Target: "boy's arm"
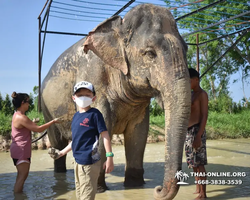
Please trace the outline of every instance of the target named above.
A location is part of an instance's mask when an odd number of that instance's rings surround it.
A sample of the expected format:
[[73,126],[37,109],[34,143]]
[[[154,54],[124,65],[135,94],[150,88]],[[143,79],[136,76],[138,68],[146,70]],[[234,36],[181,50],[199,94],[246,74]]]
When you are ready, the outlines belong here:
[[[109,136],[108,131],[105,131],[101,132],[101,137],[102,135],[104,145],[106,152],[107,153],[112,152],[111,143],[110,137]],[[113,157],[114,156],[110,157],[112,156],[108,156],[107,159],[108,160],[104,163],[103,167],[105,168],[106,165],[106,173],[108,173],[112,172],[114,168]]]
[[206,92],[202,92],[200,98],[200,109],[201,115],[199,130],[193,144],[193,147],[196,148],[200,147],[201,143],[201,136],[203,133],[204,132],[207,121],[208,113],[208,96]]
[[201,94],[200,105],[201,117],[199,130],[197,135],[201,136],[203,133],[204,132],[207,121],[208,113],[208,96],[206,92],[204,92]]
[[60,151],[60,150],[53,148],[54,147],[49,148],[48,152],[52,158],[56,160],[57,159],[58,159],[63,156],[67,154],[72,148],[71,149],[72,140],[65,148]]
[[65,155],[70,151],[72,150],[72,146],[71,148],[72,144],[72,140],[66,147],[59,152],[59,156],[55,159],[57,159]]

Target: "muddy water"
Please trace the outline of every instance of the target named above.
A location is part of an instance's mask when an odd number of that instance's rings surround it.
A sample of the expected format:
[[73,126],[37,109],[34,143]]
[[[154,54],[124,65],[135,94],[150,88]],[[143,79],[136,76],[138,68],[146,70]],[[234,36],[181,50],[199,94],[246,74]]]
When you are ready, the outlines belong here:
[[[6,200],[17,199],[27,199],[31,200],[46,199],[55,199],[60,200],[75,199],[74,187],[73,164],[72,152],[68,154],[67,163],[68,173],[53,173],[53,161],[48,155],[46,150],[38,150],[32,152],[32,161],[30,173],[24,187],[24,194],[14,197],[13,192],[13,187],[16,175],[16,170],[8,153],[0,153],[0,199]],[[207,141],[208,161],[209,163],[206,168],[208,172],[242,172],[246,173],[246,177],[209,177],[208,180],[240,180],[244,183],[240,185],[207,185],[207,196],[212,200],[250,200],[250,139],[238,139],[236,140],[223,140]],[[143,187],[134,189],[125,189],[123,186],[125,161],[124,154],[124,146],[113,146],[115,166],[114,171],[106,176],[106,180],[107,184],[110,189],[104,193],[97,194],[96,200],[152,200],[154,187],[162,184],[163,179],[164,165],[164,143],[159,143],[155,144],[147,144],[144,159],[144,166],[145,172],[144,176],[146,184]],[[180,200],[190,200],[196,197],[193,193],[195,188],[194,179],[190,174],[191,170],[187,168],[184,155],[183,160],[183,172],[187,173],[190,177],[185,182],[190,183],[181,186],[179,191],[175,199]]]

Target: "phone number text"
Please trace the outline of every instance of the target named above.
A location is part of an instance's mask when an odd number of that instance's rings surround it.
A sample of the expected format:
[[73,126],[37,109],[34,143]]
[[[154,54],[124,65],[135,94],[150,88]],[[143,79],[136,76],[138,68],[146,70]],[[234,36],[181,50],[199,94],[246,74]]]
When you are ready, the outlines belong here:
[[239,185],[243,184],[243,181],[241,180],[199,180],[194,182],[196,183],[194,184],[209,185]]

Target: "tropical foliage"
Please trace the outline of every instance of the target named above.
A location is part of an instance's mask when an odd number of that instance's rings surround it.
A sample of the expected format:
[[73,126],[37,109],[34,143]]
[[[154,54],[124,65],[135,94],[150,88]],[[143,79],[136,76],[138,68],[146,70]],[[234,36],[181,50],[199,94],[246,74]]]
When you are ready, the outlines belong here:
[[[10,134],[11,130],[11,124],[12,116],[14,112],[14,108],[10,99],[9,95],[7,94],[5,98],[2,97],[1,92],[0,95],[0,135],[6,135]],[[42,113],[38,113],[37,110],[37,93],[38,95],[37,88],[39,87],[35,86],[33,89],[33,93],[31,93],[29,94],[30,98],[30,104],[29,109],[26,114],[31,119],[38,118],[41,120],[37,123],[39,124],[43,124],[44,123],[44,119]]]
[[[202,76],[201,83],[202,88],[207,91],[209,98],[209,114],[207,126],[209,132],[216,136],[243,137],[250,137],[250,124],[248,119],[250,119],[250,107],[249,98],[245,93],[245,85],[249,84],[250,68],[250,32],[241,37],[244,32],[241,32],[249,23],[250,16],[242,16],[232,20],[222,23],[199,32],[199,35],[193,34],[184,38],[187,43],[192,44],[196,44],[196,39],[199,38],[199,44],[203,43],[203,45],[199,45],[199,69]],[[225,1],[215,6],[192,15],[178,21],[178,27],[182,35],[188,32],[197,31],[217,22],[224,20],[250,10],[250,5],[248,0],[241,0],[239,4],[237,1]],[[10,129],[11,117],[14,111],[9,97],[7,94],[4,100],[0,93],[0,134],[6,134]],[[164,112],[153,98],[150,105],[150,123],[164,128]],[[234,103],[229,91],[230,78],[235,73],[240,74],[238,79],[233,80],[233,82],[241,81],[242,89],[242,100]],[[197,52],[196,45],[190,45],[187,54],[188,66],[194,68],[197,66]],[[32,101],[28,113],[37,113],[37,101],[38,87],[34,86],[33,92],[30,96]],[[205,0],[198,3],[194,4],[194,0],[187,0],[193,5],[203,6],[215,2],[211,0]],[[232,46],[232,44],[240,38],[242,39],[223,57],[220,56]],[[174,10],[173,13],[175,19],[183,14],[178,10]],[[182,2],[179,0],[170,1],[164,0],[169,7],[174,2]],[[193,6],[190,12],[196,10],[198,7]],[[228,33],[236,33],[225,37]],[[39,118],[43,119],[41,113]]]
[[[220,113],[212,111],[209,111],[207,123],[206,128],[207,133],[207,137],[208,139],[229,138],[239,138],[243,137],[245,138],[250,137],[250,110],[244,110],[239,113],[232,114],[224,113]],[[164,115],[160,115],[156,116],[151,115],[150,118],[150,125],[157,126],[164,129],[165,123]]]
[[[244,30],[249,24],[249,15],[238,17],[234,19],[206,29],[204,28],[216,23],[241,14],[250,10],[250,5],[248,0],[243,0],[239,1],[225,1],[214,6],[177,21],[178,27],[186,42],[194,45],[188,45],[187,59],[188,61],[188,67],[197,68],[197,38],[200,44],[203,43],[203,45],[199,45],[199,69],[202,76],[201,81],[201,86],[209,94],[209,113],[207,127],[210,138],[225,137],[250,137],[250,124],[248,119],[250,119],[250,108],[249,97],[246,96],[245,91],[246,84],[249,84],[250,68],[250,33],[244,34]],[[150,110],[151,112],[150,123],[154,125],[164,128],[165,119],[155,101],[152,100]],[[240,82],[242,86],[242,100],[238,102],[234,102],[229,91],[230,79],[235,73],[240,78],[233,80],[233,83]],[[189,0],[189,12],[194,11],[204,6],[216,2],[211,0],[205,0],[198,3],[194,0]],[[172,12],[176,19],[184,15],[185,9],[174,9]],[[170,1],[165,0],[167,6],[169,7],[175,3],[180,5],[184,3],[179,0]],[[240,37],[241,39],[231,50],[227,51]],[[203,29],[205,30],[186,36],[185,34],[197,31]],[[234,33],[227,37],[223,37],[229,33]],[[225,52],[227,53],[222,57]]]
[[[185,32],[181,31],[186,42],[190,44],[197,44],[197,37],[199,40],[199,44],[203,43],[203,45],[199,45],[199,64],[200,74],[202,75],[207,72],[202,78],[201,83],[202,88],[208,92],[210,103],[210,107],[216,111],[233,112],[236,106],[241,106],[241,103],[236,105],[233,103],[228,89],[230,78],[234,74],[240,75],[238,79],[233,80],[233,82],[241,81],[242,87],[242,97],[245,103],[243,106],[247,106],[249,100],[245,93],[245,85],[249,83],[248,79],[250,75],[250,33],[248,33],[223,57],[219,61],[218,59],[232,46],[234,42],[238,40],[245,32],[243,31],[249,24],[249,15],[242,16],[211,27],[207,29],[204,28],[216,23],[241,14],[250,10],[250,5],[248,0],[241,0],[240,2],[232,1],[225,1],[202,11],[203,12],[198,12],[185,18],[178,20],[178,26],[179,30],[185,30]],[[189,67],[196,68],[197,64],[197,49],[196,45],[189,45],[189,49],[187,55]],[[193,7],[190,12],[209,4],[214,3],[214,1],[209,0],[205,0],[198,4],[193,4],[194,0],[189,0]],[[175,10],[173,13],[176,18],[183,14],[179,10]],[[205,30],[184,37],[186,33],[191,33],[203,29]],[[226,37],[220,37],[230,33],[230,36]],[[170,1],[164,1],[170,6]],[[213,67],[213,64],[218,60],[218,61]],[[175,2],[180,2],[179,0],[175,0]],[[224,106],[224,102],[227,104]]]

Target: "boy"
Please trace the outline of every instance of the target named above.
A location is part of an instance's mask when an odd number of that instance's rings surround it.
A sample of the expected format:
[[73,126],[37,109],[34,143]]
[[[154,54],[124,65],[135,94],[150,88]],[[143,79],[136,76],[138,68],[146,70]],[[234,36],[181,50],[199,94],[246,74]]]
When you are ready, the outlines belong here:
[[198,180],[202,181],[206,181],[206,176],[197,176],[201,174],[205,175],[206,171],[204,165],[208,164],[207,163],[206,144],[206,133],[205,128],[207,120],[208,112],[208,96],[206,92],[200,87],[199,81],[200,81],[199,77],[199,73],[193,68],[189,68],[189,72],[190,76],[192,93],[191,98],[192,96],[191,103],[192,101],[191,108],[191,113],[189,121],[188,129],[186,137],[185,148],[186,156],[187,160],[188,168],[192,168],[195,173],[195,180],[197,181],[196,190],[194,194],[199,194],[195,199],[206,199],[206,184],[198,184]]
[[114,168],[113,160],[113,156],[110,139],[103,117],[99,110],[95,108],[90,107],[91,103],[95,101],[96,97],[94,88],[92,84],[85,81],[81,81],[74,86],[74,93],[72,97],[73,101],[78,105],[79,111],[75,113],[71,124],[72,136],[72,140],[63,150],[59,151],[58,150],[54,151],[50,150],[51,157],[57,159],[62,156],[66,154],[72,149],[75,160],[74,168],[76,193],[77,200],[94,200],[97,188],[97,183],[100,170],[101,164],[100,156],[98,152],[99,140],[99,135],[101,134],[106,152],[107,161],[104,163],[103,167],[107,166],[106,167],[106,173],[110,173]]

